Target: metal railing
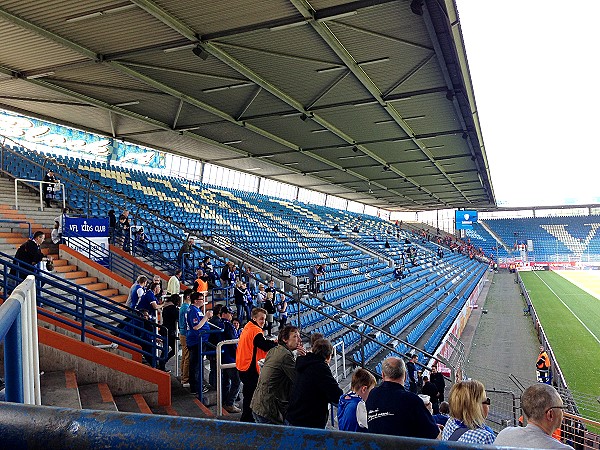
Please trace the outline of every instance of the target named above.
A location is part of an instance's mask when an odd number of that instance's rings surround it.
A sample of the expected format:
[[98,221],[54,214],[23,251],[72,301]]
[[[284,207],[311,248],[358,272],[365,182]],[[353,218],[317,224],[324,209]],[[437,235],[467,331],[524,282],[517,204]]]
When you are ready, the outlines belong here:
[[[59,315],[53,313],[48,309],[40,308],[39,314],[76,329],[82,342],[89,338],[101,338],[117,344],[121,347],[142,355],[155,367],[159,360],[164,360],[168,353],[167,340],[161,340],[161,331],[164,327],[142,320],[136,311],[100,295],[81,286],[38,268],[22,262],[15,264],[10,256],[0,252],[0,281],[4,292],[11,292],[16,285],[20,283],[25,276],[35,275],[37,305],[54,309]],[[156,356],[158,352],[162,353],[160,357]]]
[[18,201],[18,182],[26,183],[35,185],[38,184],[39,186],[40,210],[43,211],[44,209],[44,191],[43,186],[44,184],[48,185],[59,186],[61,190],[62,204],[63,204],[62,208],[64,209],[66,205],[65,190],[65,185],[60,182],[49,182],[38,180],[18,178],[15,178],[14,182],[15,188],[14,192],[15,204],[15,208],[17,211],[19,206]]
[[223,416],[222,397],[222,388],[223,390],[222,381],[222,369],[236,368],[236,362],[232,363],[222,364],[222,346],[230,344],[237,344],[239,341],[239,339],[233,339],[231,340],[225,340],[218,343],[216,347],[216,356],[217,378],[217,401],[217,416]]
[[35,278],[30,275],[14,289],[12,293],[0,307],[0,341],[4,341],[5,385],[5,399],[9,402],[23,403],[35,405],[41,405],[37,322]]
[[[0,227],[4,224],[26,224],[28,229],[27,236],[31,238],[31,222],[23,220],[22,220],[1,219],[0,220]],[[14,229],[12,228],[19,228],[20,230],[20,227],[12,227],[12,226],[8,228]]]

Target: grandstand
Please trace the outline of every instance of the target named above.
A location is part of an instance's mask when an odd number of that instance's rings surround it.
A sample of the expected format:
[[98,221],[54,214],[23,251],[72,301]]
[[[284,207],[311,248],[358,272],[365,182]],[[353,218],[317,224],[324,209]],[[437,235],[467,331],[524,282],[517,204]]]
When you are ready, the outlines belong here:
[[[3,301],[19,293],[14,257],[16,249],[34,230],[50,231],[58,210],[42,205],[44,175],[51,169],[61,183],[55,202],[68,208],[69,219],[105,219],[110,211],[130,211],[132,230],[142,227],[149,240],[141,245],[131,233],[122,240],[106,232],[102,246],[72,229],[64,230],[65,243],[43,246],[55,263],[52,273],[28,268],[38,282],[24,281],[37,298],[42,377],[41,398],[45,406],[219,419],[238,419],[222,410],[217,393],[190,395],[180,382],[178,353],[169,363],[170,373],[156,369],[168,359],[167,330],[161,325],[147,327],[125,303],[133,281],[142,273],[166,280],[183,267],[182,287],[193,285],[195,269],[206,255],[212,259],[217,275],[229,260],[241,271],[251,266],[253,283],[276,282],[278,305],[287,302],[288,323],[299,327],[306,342],[312,333],[322,333],[337,349],[330,366],[345,389],[351,369],[363,366],[381,380],[383,359],[415,353],[422,372],[437,363],[450,383],[482,371],[470,367],[464,343],[473,339],[491,284],[513,277],[503,269],[510,266],[525,270],[560,267],[595,268],[600,260],[599,210],[591,205],[580,215],[499,216],[479,123],[455,5],[426,1],[291,2],[259,7],[241,2],[207,4],[200,15],[185,0],[94,4],[28,0],[0,6],[0,28],[22,33],[8,43],[0,59],[0,195],[0,277]],[[478,209],[479,221],[465,231],[450,223],[414,221],[414,213],[447,211]],[[493,408],[489,420],[496,430],[518,422],[518,398],[528,380],[513,376],[517,395]],[[560,373],[561,361],[552,354],[555,379],[576,424],[595,412],[575,394]],[[232,286],[216,277],[210,288],[212,305],[232,303]],[[318,263],[326,267],[317,292],[309,288],[306,275]],[[536,329],[541,327],[524,287],[525,302],[517,297],[517,311],[532,312]],[[189,236],[196,239],[189,255],[180,260],[180,249]],[[410,441],[386,441],[383,445],[410,446]],[[354,444],[383,443],[368,437]],[[273,439],[304,439],[293,433]]]

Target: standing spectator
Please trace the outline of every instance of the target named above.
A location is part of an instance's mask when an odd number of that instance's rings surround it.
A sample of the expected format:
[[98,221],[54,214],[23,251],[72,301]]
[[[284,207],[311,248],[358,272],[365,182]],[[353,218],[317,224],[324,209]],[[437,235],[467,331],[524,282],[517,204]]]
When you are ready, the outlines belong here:
[[288,303],[287,305],[287,300],[285,296],[281,296],[281,298],[277,308],[279,315],[279,327],[280,329],[286,326],[288,314],[287,311]]
[[431,382],[427,376],[423,376],[423,386],[421,390],[421,393],[430,397],[431,404],[432,406],[433,414],[438,414],[439,412],[438,394],[439,395],[436,385]]
[[[190,385],[190,390],[195,395],[198,391],[198,385],[199,371],[203,369],[200,363],[199,351],[200,341],[204,345],[208,340],[209,335],[205,333],[210,329],[208,321],[212,316],[212,310],[207,310],[205,315],[202,310],[205,302],[203,295],[197,292],[192,292],[191,297],[192,302],[186,314],[186,342],[190,355],[189,381]],[[203,388],[203,392],[208,390]]]
[[293,326],[287,326],[280,333],[278,339],[278,346],[272,349],[267,353],[250,406],[253,412],[253,417],[257,423],[283,424],[292,387],[296,377],[295,358],[293,353],[296,349],[301,355],[305,354],[298,328]]
[[54,226],[51,232],[51,240],[53,244],[57,245],[60,243],[61,239],[61,235],[59,230],[60,226],[59,222],[55,220],[54,225]]
[[[203,350],[208,351],[215,351],[216,346],[221,339],[222,332],[214,332],[217,331],[222,330],[221,323],[221,318],[220,314],[222,305],[217,304],[212,308],[213,316],[209,321],[210,331],[213,331],[209,335],[208,339],[209,345]],[[217,368],[216,365],[216,354],[211,354],[206,356],[209,361],[209,377],[208,381],[209,385],[216,389]]]
[[143,275],[140,275],[130,289],[128,297],[125,304],[127,306],[130,308],[135,309],[139,301],[145,293],[145,287],[147,283],[147,277]]
[[208,284],[209,278],[204,273],[202,269],[197,269],[196,274],[196,280],[195,280],[192,288],[195,292],[199,292],[206,298],[208,294]]
[[240,421],[245,422],[254,422],[250,405],[257,384],[260,371],[258,361],[264,358],[269,350],[277,345],[276,343],[266,340],[263,333],[263,329],[266,319],[266,311],[261,308],[254,308],[251,313],[251,319],[244,327],[240,335],[238,346],[236,353],[236,366],[239,372],[240,378],[243,384],[243,402],[242,415]]
[[365,404],[370,392],[376,386],[376,379],[370,372],[362,368],[357,368],[352,375],[351,386],[351,390],[346,394],[341,396],[339,400],[337,413],[338,423],[338,428],[343,431],[368,431],[366,404]]
[[327,423],[329,402],[337,406],[340,397],[343,393],[332,374],[329,365],[333,350],[331,343],[325,339],[319,339],[314,344],[311,351],[304,356],[299,356],[296,361],[297,376],[292,391],[286,419],[290,425],[303,427],[324,429]]
[[181,286],[180,281],[182,272],[181,269],[177,269],[174,274],[170,278],[167,284],[167,289],[166,287],[167,294],[179,294],[181,290]]
[[248,301],[248,294],[245,283],[238,280],[236,283],[234,290],[234,299],[235,305],[237,309],[237,316],[240,322],[246,321],[250,319],[251,306]]
[[64,208],[61,210],[61,214],[58,215],[54,220],[59,223],[59,234],[61,239],[64,233],[64,226],[65,218],[67,217],[68,209],[69,208]]
[[55,197],[55,187],[58,182],[53,171],[49,170],[45,176],[43,180],[43,186],[45,206],[48,208],[51,208],[51,202]]
[[136,305],[136,309],[141,310],[147,310],[152,320],[156,319],[156,311],[162,308],[160,299],[160,295],[161,289],[160,284],[156,283],[151,283],[148,289],[139,300],[138,304]]
[[315,264],[309,271],[308,273],[309,285],[309,290],[314,293],[318,292],[317,291],[317,284],[319,264]]
[[[242,410],[235,406],[234,402],[239,393],[240,383],[239,373],[235,367],[221,369],[222,373],[223,409],[230,413],[240,413]],[[219,342],[227,340],[233,340],[239,338],[238,333],[232,323],[232,314],[227,306],[222,306],[220,310],[220,319],[219,326],[223,331],[219,337]],[[222,353],[221,360],[222,364],[230,364],[235,363],[237,344],[227,344],[222,347]]]
[[417,355],[415,354],[409,354],[409,360],[406,365],[406,369],[408,377],[409,385],[409,391],[416,394],[418,391],[418,386],[417,384],[418,380],[417,367],[416,369]]
[[180,345],[182,350],[181,377],[181,382],[183,387],[190,387],[189,378],[189,371],[190,357],[189,350],[187,346],[186,333],[187,328],[186,323],[186,315],[191,303],[191,295],[194,291],[191,289],[186,289],[183,294],[183,301],[179,311],[179,317],[178,321]]
[[262,308],[266,299],[267,293],[265,289],[265,287],[262,283],[258,285],[258,289],[255,300],[256,300],[257,307],[261,307]]
[[366,402],[369,433],[433,439],[439,435],[439,430],[430,413],[419,396],[411,392],[406,391],[404,387],[406,375],[406,367],[404,361],[399,358],[391,357],[384,360],[382,364],[382,371],[383,383],[371,391]]
[[208,276],[211,284],[214,288],[214,282],[216,281],[217,277],[212,263],[210,260],[210,256],[204,256],[202,263],[201,261],[201,266],[203,269],[206,276]]
[[[28,266],[37,266],[45,257],[41,250],[41,245],[45,239],[45,234],[41,230],[34,233],[33,237],[22,244],[17,250],[13,262],[17,267],[11,269],[10,274],[18,278],[17,284],[21,283],[31,272],[37,272],[37,268],[33,268]],[[46,260],[52,261],[52,259],[49,255]]]
[[117,220],[114,209],[110,209],[107,214],[109,219],[109,236],[111,239],[111,241],[114,245],[115,230],[117,226]]
[[186,277],[192,273],[192,261],[191,254],[193,247],[194,243],[194,239],[190,236],[183,244],[180,249],[178,253],[177,260],[178,264],[182,269],[183,273],[182,276],[185,281]]
[[512,447],[517,447],[572,450],[573,447],[562,443],[552,437],[555,430],[560,429],[564,415],[562,410],[566,409],[558,392],[550,385],[539,383],[526,388],[521,397],[521,405],[523,412],[527,419],[527,427],[508,427],[499,432],[493,445]]
[[485,424],[485,420],[489,412],[490,400],[486,395],[485,389],[482,383],[476,380],[469,380],[456,383],[451,389],[449,395],[450,417],[445,426],[442,435],[442,440],[476,444],[486,444],[491,445],[495,439],[495,433]]
[[243,272],[240,277],[246,284],[249,291],[252,295],[255,295],[257,291],[256,287],[256,283],[255,276],[250,266],[246,266]]
[[125,209],[119,217],[116,228],[117,232],[116,234],[119,238],[117,244],[122,246],[124,251],[129,251],[130,237],[130,229],[129,214],[129,210]]
[[438,403],[444,402],[444,398],[445,382],[444,375],[440,372],[438,370],[437,364],[435,364],[431,367],[430,380],[436,387],[438,391],[438,395],[437,399]]
[[175,341],[177,338],[178,316],[178,310],[181,300],[179,294],[171,294],[165,302],[162,309],[163,326],[166,328],[166,332],[161,328],[161,335],[167,339],[167,343],[169,350],[169,352],[166,359],[160,362],[160,369],[166,372],[166,364],[170,358],[174,356],[175,352]]
[[264,302],[264,306],[263,306],[267,313],[266,322],[266,327],[265,325],[268,337],[272,336],[272,331],[274,316],[276,309],[273,302],[273,293],[269,292],[270,293],[266,293],[266,297]]

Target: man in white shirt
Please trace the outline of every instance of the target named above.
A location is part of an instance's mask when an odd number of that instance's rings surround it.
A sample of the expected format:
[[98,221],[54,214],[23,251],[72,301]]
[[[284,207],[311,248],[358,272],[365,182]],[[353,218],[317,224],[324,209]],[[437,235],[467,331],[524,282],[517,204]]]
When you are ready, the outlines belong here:
[[175,294],[179,294],[181,290],[180,284],[180,280],[182,272],[181,269],[177,269],[174,274],[175,275],[171,276],[168,282],[167,287],[167,293],[170,295]]
[[553,432],[560,427],[563,419],[563,410],[566,409],[561,398],[556,390],[550,385],[540,383],[529,387],[522,393],[521,406],[528,423],[526,427],[508,427],[501,431],[494,441],[494,445],[501,446],[552,449],[572,449],[572,447],[562,443],[552,437]]

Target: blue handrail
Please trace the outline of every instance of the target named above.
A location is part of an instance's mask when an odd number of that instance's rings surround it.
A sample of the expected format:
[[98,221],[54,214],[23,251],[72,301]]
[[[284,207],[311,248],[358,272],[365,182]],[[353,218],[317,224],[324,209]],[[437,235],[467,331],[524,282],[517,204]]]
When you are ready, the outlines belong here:
[[21,306],[18,300],[9,297],[0,307],[0,341],[4,341],[5,381],[5,395],[6,401],[12,402],[23,403],[24,399],[23,397],[22,374],[23,369],[22,364],[21,337]]
[[[76,322],[76,326],[70,321],[63,318],[57,317],[48,311],[40,310],[40,314],[76,328],[79,332],[81,341],[85,341],[87,335],[104,338],[134,352],[141,353],[155,367],[159,361],[166,360],[168,352],[168,342],[159,335],[167,335],[165,327],[151,322],[151,327],[155,332],[149,331],[150,324],[143,320],[136,311],[93,292],[81,286],[25,263],[14,264],[10,256],[0,252],[0,273],[3,277],[2,281],[4,292],[10,292],[13,286],[19,283],[23,275],[35,275],[36,279],[38,304],[53,308],[70,317]],[[87,325],[91,324],[106,329],[111,334],[106,334]],[[10,273],[12,269],[21,273],[21,277]],[[102,318],[114,321],[115,325],[105,322]],[[113,335],[130,342],[131,344],[124,342]],[[160,351],[161,357],[155,354]]]

